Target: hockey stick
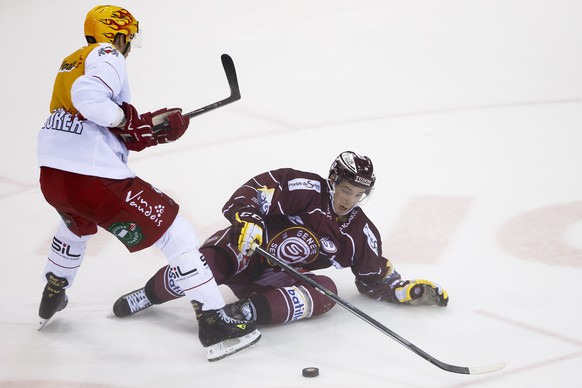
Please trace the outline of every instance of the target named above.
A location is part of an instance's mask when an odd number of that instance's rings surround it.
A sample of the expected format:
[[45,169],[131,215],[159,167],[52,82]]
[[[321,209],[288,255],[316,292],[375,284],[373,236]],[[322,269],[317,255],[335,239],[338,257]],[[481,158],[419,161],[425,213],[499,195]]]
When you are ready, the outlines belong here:
[[[234,63],[231,57],[227,54],[222,54],[221,57],[222,65],[226,75],[230,90],[230,95],[226,98],[190,112],[183,115],[190,118],[194,117],[239,100],[241,97]],[[169,127],[169,123],[166,121],[151,128],[155,134],[156,133]]]
[[476,367],[465,367],[448,364],[438,360],[402,337],[360,310],[350,303],[291,266],[284,261],[266,251],[258,245],[253,248],[262,256],[272,261],[285,270],[292,276],[301,281],[313,287],[319,292],[333,300],[339,305],[382,332],[395,340],[434,365],[446,371],[462,374],[483,374],[497,371],[505,367],[505,363],[502,362],[484,366]]

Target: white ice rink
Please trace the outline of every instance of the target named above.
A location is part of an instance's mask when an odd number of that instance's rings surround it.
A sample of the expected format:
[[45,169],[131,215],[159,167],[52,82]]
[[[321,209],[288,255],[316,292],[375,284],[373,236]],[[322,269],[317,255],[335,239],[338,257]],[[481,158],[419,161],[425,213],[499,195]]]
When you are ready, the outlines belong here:
[[[121,1],[139,20],[144,32],[142,49],[134,49],[127,61],[134,103],[142,111],[178,105],[189,111],[226,97],[228,91],[219,55],[229,53],[236,63],[242,100],[192,120],[189,132],[178,142],[132,155],[130,165],[136,173],[172,196],[203,239],[227,223],[219,211],[234,189],[255,174],[276,167],[293,167],[325,174],[332,160],[345,149],[371,156],[378,180],[374,196],[364,209],[383,233],[384,249],[404,278],[426,278],[441,283],[451,295],[447,309],[396,306],[373,301],[357,293],[350,270],[325,270],[337,282],[340,296],[441,361],[462,366],[477,366],[503,361],[507,368],[487,375],[459,375],[439,369],[339,306],[316,319],[262,328],[263,339],[251,349],[210,364],[198,340],[194,313],[185,298],[159,306],[126,320],[107,317],[119,295],[142,285],[166,260],[153,249],[130,255],[116,239],[102,231],[92,240],[75,284],[68,292],[70,303],[41,333],[36,330],[38,305],[44,284],[40,279],[49,243],[58,222],[57,213],[45,203],[39,189],[35,150],[37,132],[47,116],[54,77],[63,57],[83,45],[83,21],[88,10],[99,3],[74,0],[0,0],[0,31],[4,46],[0,70],[3,149],[0,158],[1,257],[0,262],[0,387],[246,387],[543,388],[582,387],[582,305],[580,301],[582,264],[582,1],[572,0],[374,0]],[[301,376],[302,367],[318,366],[321,376],[309,380]],[[222,288],[228,301],[233,297],[228,289]]]

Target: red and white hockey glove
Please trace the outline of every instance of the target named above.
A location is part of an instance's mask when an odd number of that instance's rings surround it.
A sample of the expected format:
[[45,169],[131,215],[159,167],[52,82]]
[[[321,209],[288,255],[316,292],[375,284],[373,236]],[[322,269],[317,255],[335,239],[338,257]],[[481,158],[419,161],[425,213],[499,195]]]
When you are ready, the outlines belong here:
[[444,307],[447,305],[449,300],[447,292],[439,285],[427,280],[417,279],[404,281],[396,287],[394,289],[394,293],[399,302],[401,303],[413,305],[434,305]]
[[110,131],[116,135],[125,145],[128,150],[139,152],[148,147],[157,145],[157,140],[154,138],[152,130],[152,121],[149,114],[140,115],[134,106],[128,103],[124,102],[121,107],[125,116],[125,121],[117,127],[109,127]]
[[262,245],[263,237],[264,221],[259,215],[251,211],[240,211],[234,214],[229,236],[232,245],[236,247],[245,256],[249,256],[254,253],[254,249],[252,248],[255,244]]
[[190,118],[182,115],[182,109],[178,108],[164,108],[148,114],[146,115],[150,115],[154,127],[167,121],[169,126],[153,134],[158,144],[173,142],[180,138],[185,132],[189,126]]

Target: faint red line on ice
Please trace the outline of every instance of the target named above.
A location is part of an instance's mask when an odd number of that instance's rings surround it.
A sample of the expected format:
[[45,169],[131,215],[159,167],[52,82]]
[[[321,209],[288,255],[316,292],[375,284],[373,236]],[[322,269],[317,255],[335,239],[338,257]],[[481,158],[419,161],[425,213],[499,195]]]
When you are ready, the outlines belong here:
[[550,359],[541,361],[531,364],[525,365],[521,367],[513,369],[505,369],[499,373],[487,375],[486,379],[485,375],[481,375],[485,378],[479,380],[448,386],[451,388],[472,386],[473,385],[478,385],[483,382],[489,382],[492,380],[497,380],[505,378],[509,376],[536,369],[547,366],[554,363],[561,362],[577,358],[582,356],[582,350],[581,352],[577,352],[555,357]]
[[[482,379],[475,381],[451,385],[450,388],[473,386],[478,385],[483,382],[489,383],[493,380],[499,380],[514,375],[548,366],[555,363],[582,357],[582,350],[577,352],[555,357],[514,368],[510,367],[498,373],[488,375]],[[477,309],[472,311],[488,317],[526,330],[532,332],[565,342],[571,345],[582,347],[582,342],[576,339],[574,339],[537,327],[487,311]]]
[[487,311],[481,310],[473,310],[477,313],[509,324],[515,326],[519,327],[526,330],[552,338],[563,341],[569,344],[578,346],[582,348],[582,341],[572,338],[568,337],[543,329],[512,319],[496,314]]
[[332,122],[309,125],[301,128],[301,129],[335,125],[342,125],[357,122],[374,121],[405,117],[411,117],[455,112],[481,110],[497,109],[501,109],[517,107],[560,104],[581,103],[582,99],[577,98],[575,99],[552,100],[544,101],[531,101],[482,105],[459,107],[444,108],[421,111],[417,111],[397,113],[360,118],[356,118],[349,120],[344,120],[336,122]]
[[256,114],[250,113],[246,110],[247,114],[257,117],[264,121],[270,121],[283,128],[276,130],[248,135],[244,134],[214,141],[185,146],[182,148],[174,147],[170,150],[165,151],[154,154],[134,155],[134,162],[158,157],[170,153],[175,154],[183,151],[188,152],[194,149],[209,147],[225,144],[234,143],[241,141],[247,141],[254,138],[264,138],[289,133],[311,129],[326,127],[373,121],[439,114],[467,111],[510,108],[517,107],[578,103],[582,103],[582,98],[541,101],[512,102],[495,104],[445,108],[429,110],[394,113],[383,115],[363,117],[334,121],[315,123],[303,125],[297,123],[293,123]]
[[0,182],[9,184],[10,185],[15,186],[16,188],[10,192],[0,194],[0,200],[4,199],[17,194],[27,191],[36,187],[38,187],[35,185],[25,184],[18,182],[12,180],[5,177],[0,176]]
[[5,178],[7,177],[0,176],[0,182],[3,182],[16,186],[26,187],[31,186],[18,182],[17,182],[11,179]]

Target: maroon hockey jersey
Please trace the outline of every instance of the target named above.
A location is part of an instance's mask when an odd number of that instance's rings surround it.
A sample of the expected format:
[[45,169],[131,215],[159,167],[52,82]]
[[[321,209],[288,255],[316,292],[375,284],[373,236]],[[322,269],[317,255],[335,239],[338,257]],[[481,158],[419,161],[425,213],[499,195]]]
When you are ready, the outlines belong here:
[[[380,235],[377,229],[361,208],[357,206],[348,213],[344,221],[340,221],[334,212],[327,180],[316,174],[287,168],[282,168],[257,175],[235,191],[223,208],[223,214],[230,221],[239,210],[252,211],[261,216],[265,222],[263,246],[267,251],[288,262],[295,267],[310,271],[333,266],[337,268],[350,268],[355,276],[356,284],[360,291],[375,299],[395,300],[392,289],[400,280],[400,276],[392,267],[390,261],[382,256],[382,244]],[[237,255],[238,266],[237,273],[252,270],[256,263],[261,260],[256,253],[249,258]],[[216,245],[225,244],[226,230],[222,230],[206,241],[205,245]]]

